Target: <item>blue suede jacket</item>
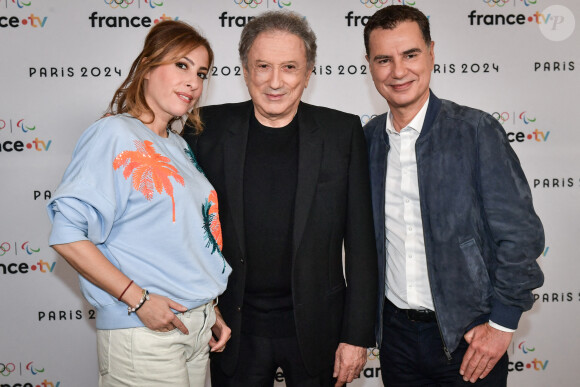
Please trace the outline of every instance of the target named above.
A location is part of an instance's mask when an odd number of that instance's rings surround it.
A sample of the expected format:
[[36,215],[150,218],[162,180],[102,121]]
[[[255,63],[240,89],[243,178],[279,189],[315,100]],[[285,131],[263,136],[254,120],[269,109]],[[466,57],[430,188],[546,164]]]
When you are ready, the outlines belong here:
[[[417,161],[421,212],[430,285],[437,318],[447,356],[456,349],[464,333],[476,325],[490,320],[502,326],[515,329],[523,311],[529,310],[533,303],[532,290],[543,285],[543,275],[536,261],[544,247],[544,234],[542,225],[533,208],[531,192],[523,171],[501,125],[492,117],[484,112],[439,99],[431,92],[426,118],[415,148]],[[382,315],[385,293],[386,251],[385,228],[385,186],[389,140],[385,129],[387,112],[371,120],[364,128],[368,149],[376,243],[379,260],[379,288],[376,333],[379,347],[382,339]]]

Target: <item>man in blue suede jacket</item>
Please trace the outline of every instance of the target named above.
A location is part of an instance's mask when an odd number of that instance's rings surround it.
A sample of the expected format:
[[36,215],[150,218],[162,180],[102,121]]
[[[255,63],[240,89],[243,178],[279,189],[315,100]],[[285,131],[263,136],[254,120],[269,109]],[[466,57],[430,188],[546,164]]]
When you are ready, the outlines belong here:
[[508,360],[506,352],[523,311],[529,310],[533,303],[532,290],[542,285],[543,275],[536,261],[544,246],[543,227],[533,208],[530,189],[515,153],[512,149],[500,124],[489,114],[437,98],[428,88],[434,63],[434,44],[431,40],[428,19],[415,7],[392,5],[377,11],[366,24],[364,35],[367,58],[374,83],[379,93],[387,100],[390,111],[373,119],[364,128],[368,147],[376,241],[379,260],[379,305],[377,332],[383,381],[387,386],[457,386],[474,383],[480,386],[506,386]]

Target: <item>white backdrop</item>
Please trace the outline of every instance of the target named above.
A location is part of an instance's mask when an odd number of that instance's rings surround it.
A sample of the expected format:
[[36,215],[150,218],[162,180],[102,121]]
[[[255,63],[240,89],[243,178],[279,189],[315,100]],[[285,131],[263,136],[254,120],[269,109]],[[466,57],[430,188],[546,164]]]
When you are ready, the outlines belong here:
[[[535,205],[546,229],[546,250],[539,260],[545,274],[545,285],[535,293],[538,300],[531,311],[525,314],[511,346],[509,386],[578,386],[577,355],[580,345],[578,334],[580,291],[577,274],[580,270],[577,249],[580,213],[580,162],[577,151],[580,140],[576,98],[580,85],[577,67],[580,57],[580,35],[573,20],[580,15],[580,3],[576,0],[245,0],[123,0],[120,5],[110,0],[0,0],[0,290],[2,297],[0,317],[0,387],[80,387],[97,385],[94,312],[80,295],[76,273],[46,245],[50,226],[44,207],[60,180],[78,137],[90,124],[100,117],[139,51],[149,26],[161,18],[178,18],[198,27],[211,42],[216,53],[215,65],[202,104],[242,101],[248,98],[237,55],[237,44],[241,28],[249,17],[269,9],[290,9],[306,16],[318,37],[319,49],[316,70],[302,100],[358,114],[364,125],[371,116],[386,111],[386,104],[373,87],[364,57],[363,24],[374,11],[389,3],[417,6],[431,18],[436,64],[431,88],[440,97],[488,111],[502,122],[522,163],[533,192]],[[352,385],[368,387],[381,385],[377,350],[369,350],[369,360],[360,380]]]

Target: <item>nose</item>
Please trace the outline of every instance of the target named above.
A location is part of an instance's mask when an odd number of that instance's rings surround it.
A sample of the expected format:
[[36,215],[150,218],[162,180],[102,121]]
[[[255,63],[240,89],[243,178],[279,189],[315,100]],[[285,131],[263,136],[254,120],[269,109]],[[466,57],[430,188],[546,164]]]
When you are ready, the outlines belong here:
[[282,87],[283,84],[282,77],[281,69],[277,68],[273,68],[271,72],[270,73],[269,84],[270,88],[274,89],[278,89]]
[[399,79],[403,78],[407,74],[407,70],[406,66],[401,59],[395,59],[394,61],[393,59],[392,69],[392,73],[394,78]]
[[192,90],[196,90],[201,87],[203,87],[203,80],[197,75],[193,77],[186,82],[186,86]]

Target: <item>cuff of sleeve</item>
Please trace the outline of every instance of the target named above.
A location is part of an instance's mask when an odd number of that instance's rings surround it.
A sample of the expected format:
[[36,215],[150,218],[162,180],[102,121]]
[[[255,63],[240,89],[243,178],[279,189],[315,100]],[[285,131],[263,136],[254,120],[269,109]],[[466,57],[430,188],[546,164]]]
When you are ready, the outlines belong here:
[[497,300],[494,300],[492,304],[492,308],[489,320],[502,327],[515,330],[518,326],[518,323],[522,313],[522,311],[519,307],[505,305],[501,303]]
[[504,327],[490,320],[488,323],[491,327],[501,331],[506,332],[512,333],[515,332],[515,329],[512,329]]
[[76,227],[67,221],[66,217],[59,212],[55,212],[52,220],[53,224],[52,230],[49,239],[49,246],[60,244],[70,243],[83,240],[88,240],[88,239],[84,231]]

